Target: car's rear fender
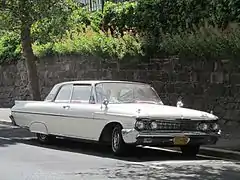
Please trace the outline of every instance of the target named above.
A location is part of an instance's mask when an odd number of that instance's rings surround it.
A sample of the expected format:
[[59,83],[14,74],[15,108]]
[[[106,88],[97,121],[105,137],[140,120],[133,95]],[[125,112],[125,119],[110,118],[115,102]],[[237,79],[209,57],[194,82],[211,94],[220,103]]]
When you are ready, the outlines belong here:
[[40,122],[32,122],[29,126],[29,130],[34,133],[48,134],[48,129],[46,125],[44,124],[46,123]]

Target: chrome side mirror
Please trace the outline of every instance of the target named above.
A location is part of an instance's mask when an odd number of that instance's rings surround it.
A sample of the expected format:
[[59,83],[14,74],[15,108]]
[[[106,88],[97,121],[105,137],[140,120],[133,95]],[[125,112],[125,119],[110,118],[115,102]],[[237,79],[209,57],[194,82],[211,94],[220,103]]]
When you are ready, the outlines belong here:
[[183,107],[183,105],[184,105],[181,97],[180,97],[177,102],[176,105],[178,107]]
[[104,99],[102,103],[105,105],[106,108],[109,103],[109,100],[108,99]]

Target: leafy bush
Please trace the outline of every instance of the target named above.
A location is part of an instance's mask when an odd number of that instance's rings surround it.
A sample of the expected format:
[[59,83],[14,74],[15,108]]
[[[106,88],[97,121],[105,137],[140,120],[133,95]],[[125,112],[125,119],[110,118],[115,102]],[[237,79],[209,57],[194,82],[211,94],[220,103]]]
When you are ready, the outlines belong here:
[[108,37],[103,34],[94,32],[89,30],[87,33],[75,33],[67,34],[66,37],[59,42],[45,44],[45,45],[35,45],[33,46],[35,54],[38,56],[45,56],[51,54],[51,55],[58,54],[72,54],[91,55],[98,56],[104,58],[116,58],[121,59],[127,56],[135,56],[141,54],[141,46],[137,39],[131,36],[126,35],[121,38]]
[[174,35],[168,34],[164,35],[161,43],[159,47],[158,51],[166,55],[167,56],[172,55],[176,55],[181,58],[186,59],[230,59],[235,60],[240,58],[240,28],[235,26],[230,26],[227,30],[222,30],[218,28],[210,27],[203,27],[196,31],[189,33],[182,33]]
[[5,33],[7,32],[3,33],[1,37],[0,38],[0,64],[8,64],[16,61],[20,59],[21,59],[21,55],[20,40],[18,36],[14,33]]
[[117,3],[117,4],[110,2],[106,2],[104,9],[101,27],[101,30],[107,34],[108,34],[109,30],[112,36],[123,36],[124,34],[124,32],[128,32],[134,29],[136,21],[135,20],[135,10],[136,4],[135,2],[131,2]]

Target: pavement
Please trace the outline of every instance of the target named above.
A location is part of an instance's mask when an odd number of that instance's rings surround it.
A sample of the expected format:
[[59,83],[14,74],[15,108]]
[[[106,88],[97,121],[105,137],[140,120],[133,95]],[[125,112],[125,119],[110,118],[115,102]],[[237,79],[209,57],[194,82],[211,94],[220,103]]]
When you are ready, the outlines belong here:
[[[215,156],[225,158],[227,159],[231,159],[240,160],[240,135],[238,127],[236,127],[236,129],[231,128],[231,129],[224,128],[222,132],[222,136],[219,140],[216,145],[204,146],[201,147],[200,154],[205,155]],[[10,109],[5,108],[0,108],[0,124],[7,125],[12,125],[10,118],[9,120]]]
[[11,124],[11,121],[9,117],[10,113],[10,109],[8,108],[0,108],[0,123],[3,124]]
[[240,162],[233,160],[227,160],[219,158],[200,155],[193,159],[186,159],[178,152],[167,150],[152,149],[148,147],[140,148],[136,148],[129,157],[119,158],[113,156],[109,148],[103,146],[76,142],[67,140],[59,139],[50,145],[40,145],[33,134],[23,129],[8,125],[0,125],[0,170],[0,180],[90,180],[103,180],[107,179],[116,180],[147,180],[203,180],[240,180]]

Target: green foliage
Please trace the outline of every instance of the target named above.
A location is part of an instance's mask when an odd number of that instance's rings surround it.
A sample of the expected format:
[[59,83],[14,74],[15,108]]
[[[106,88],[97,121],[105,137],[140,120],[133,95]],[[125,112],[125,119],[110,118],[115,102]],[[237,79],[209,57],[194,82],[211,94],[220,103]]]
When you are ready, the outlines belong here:
[[67,23],[70,15],[74,9],[78,8],[74,1],[75,0],[30,0],[32,1],[26,0],[4,0],[2,4],[0,4],[0,30],[4,30],[13,31],[20,34],[24,31],[22,29],[31,28],[31,40],[40,42],[38,43],[43,43],[48,42],[54,39],[60,38],[68,29]]
[[131,29],[136,29],[140,34],[150,35],[154,37],[159,37],[163,33],[180,33],[184,31],[190,32],[197,29],[207,23],[212,25],[216,25],[220,28],[224,28],[231,22],[240,22],[240,9],[239,11],[240,0],[207,0],[203,1],[195,0],[174,0],[176,1],[168,0],[140,0],[136,2],[130,2],[120,3],[116,4],[108,2],[105,7],[103,15],[103,24],[107,29],[113,29],[110,31],[122,34],[122,32]]
[[[237,59],[240,55],[240,27],[228,26],[230,22],[240,23],[240,9],[239,11],[240,0],[208,0],[204,1],[192,0],[140,0],[136,2],[126,2],[117,4],[110,2],[106,2],[104,11],[89,12],[84,8],[77,6],[69,0],[68,5],[66,9],[59,3],[59,11],[53,11],[50,18],[50,12],[47,11],[45,15],[36,15],[36,20],[32,25],[32,29],[34,44],[34,53],[39,57],[58,54],[77,54],[98,56],[104,58],[115,58],[122,59],[125,57],[143,55],[143,49],[145,55],[150,56],[165,55],[163,56],[176,55],[182,58],[197,59],[217,59],[222,58]],[[4,34],[0,41],[0,60],[7,62],[13,59],[20,59],[20,54],[19,37],[8,34]],[[15,16],[5,13],[0,16],[0,18],[8,17],[5,23],[12,22]],[[12,28],[18,28],[19,23],[14,22]],[[64,16],[60,13],[65,12]],[[37,18],[41,16],[41,20]],[[62,0],[57,2],[64,2]]]
[[80,8],[76,8],[71,14],[68,21],[69,31],[67,32],[79,33],[86,32],[87,27],[91,27],[92,30],[96,32],[100,32],[100,26],[102,19],[102,14],[100,11],[90,12],[87,9],[79,7]]
[[103,58],[114,58],[121,59],[125,57],[132,56],[136,56],[141,55],[141,45],[137,39],[131,36],[126,35],[121,38],[108,37],[104,34],[98,33],[92,31],[88,31],[88,33],[83,33],[69,34],[60,42],[50,43],[43,45],[34,45],[33,47],[36,55],[40,56],[38,57],[49,55],[57,55],[55,54],[62,55],[71,54],[90,55],[97,56]]
[[104,9],[102,22],[101,27],[102,31],[106,33],[107,35],[110,30],[111,35],[114,36],[123,36],[124,34],[124,32],[128,32],[132,30],[135,26],[135,23],[139,23],[135,21],[135,11],[136,3],[134,2],[130,2],[120,3],[116,4],[111,2],[107,2],[105,5]]
[[13,33],[4,33],[0,38],[0,64],[5,64],[12,63],[20,59],[21,55],[20,40],[19,36]]
[[158,51],[162,53],[166,56],[172,55],[176,55],[181,58],[186,60],[187,59],[200,59],[204,60],[209,59],[213,60],[222,59],[228,59],[237,60],[240,56],[240,28],[235,26],[231,26],[226,30],[221,30],[215,27],[202,27],[197,31],[189,33],[182,33],[174,35],[168,34],[164,35]]

